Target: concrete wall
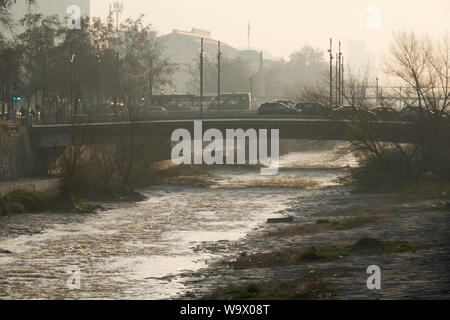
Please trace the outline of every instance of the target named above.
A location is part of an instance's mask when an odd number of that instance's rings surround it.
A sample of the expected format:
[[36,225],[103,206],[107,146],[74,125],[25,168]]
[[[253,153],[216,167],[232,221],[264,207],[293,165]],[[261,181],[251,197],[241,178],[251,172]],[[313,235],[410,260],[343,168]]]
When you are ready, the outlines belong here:
[[19,190],[24,190],[34,192],[42,192],[59,189],[61,182],[60,178],[52,178],[48,179],[32,179],[22,180],[15,182],[0,182],[0,198],[14,191]]

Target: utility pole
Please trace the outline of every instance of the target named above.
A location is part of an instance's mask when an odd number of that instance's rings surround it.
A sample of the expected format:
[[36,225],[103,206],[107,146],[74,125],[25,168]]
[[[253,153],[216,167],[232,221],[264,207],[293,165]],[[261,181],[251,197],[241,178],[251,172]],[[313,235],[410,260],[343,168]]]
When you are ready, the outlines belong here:
[[11,119],[15,122],[17,117],[16,102],[16,97],[17,85],[16,81],[14,81],[12,89],[12,115]]
[[250,96],[251,94],[250,101],[250,107],[253,111],[253,79],[251,76],[250,81]]
[[47,83],[46,64],[46,57],[44,52],[43,63],[43,82],[42,93],[41,104],[41,108],[43,108],[45,101],[48,96],[47,89]]
[[218,101],[218,113],[220,113],[221,91],[221,54],[222,56],[221,47],[221,43],[219,40],[218,45]]
[[99,50],[97,47],[97,51],[96,60],[97,58],[96,65],[96,96],[97,108],[98,108],[100,104],[99,99],[100,101],[99,92],[100,82],[99,75],[99,71],[100,57]]
[[120,82],[119,65],[119,54],[120,53],[116,52],[116,84],[115,97],[115,101],[114,101],[116,105],[121,104],[119,103],[120,99]]
[[342,57],[341,48],[341,43],[339,40],[339,59],[338,63],[339,63],[338,79],[338,104],[340,107],[341,103],[341,71],[342,73],[341,66],[341,61]]
[[376,104],[378,108],[379,102],[379,79],[377,76],[376,81]]
[[153,89],[153,66],[152,55],[150,51],[149,58],[149,101],[150,105],[152,105]]
[[200,104],[201,118],[203,121],[203,60],[204,50],[203,43],[204,45],[204,40],[205,39],[201,38],[201,42],[200,61]]
[[338,54],[336,53],[335,70],[335,91],[336,95],[335,98],[335,102],[336,108],[338,105],[338,95],[339,97],[338,90],[338,58]]
[[342,99],[342,103],[344,106],[345,94],[345,85],[344,81],[345,77],[344,72],[344,56],[342,56],[342,62],[341,69],[342,73],[341,76],[341,89]]
[[73,45],[72,40],[71,38],[70,49],[70,58],[71,56],[70,65],[70,73],[69,77],[70,77],[69,81],[70,85],[69,92],[69,110],[70,114],[72,114],[73,104],[73,64],[75,59],[75,55],[73,53]]
[[330,55],[330,108],[332,108],[333,104],[332,79],[332,68],[333,62],[332,45],[332,38],[330,38],[330,49],[328,51]]

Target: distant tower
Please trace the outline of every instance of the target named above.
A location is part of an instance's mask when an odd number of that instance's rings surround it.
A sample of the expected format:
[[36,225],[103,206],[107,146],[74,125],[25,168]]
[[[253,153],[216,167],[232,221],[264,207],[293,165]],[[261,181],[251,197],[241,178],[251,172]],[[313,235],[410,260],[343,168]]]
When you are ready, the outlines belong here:
[[250,33],[251,31],[250,22],[248,22],[248,50],[250,50]]
[[118,33],[119,27],[119,20],[121,13],[122,15],[123,9],[123,3],[119,3],[118,1],[115,1],[113,4],[112,12],[116,14],[116,30]]

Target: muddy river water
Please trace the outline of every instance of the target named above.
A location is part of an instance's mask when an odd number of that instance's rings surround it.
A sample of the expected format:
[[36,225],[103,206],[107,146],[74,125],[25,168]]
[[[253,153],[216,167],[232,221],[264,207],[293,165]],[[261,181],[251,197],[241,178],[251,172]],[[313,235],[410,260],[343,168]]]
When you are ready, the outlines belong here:
[[[138,203],[101,203],[107,210],[94,215],[52,214],[47,213],[18,215],[2,218],[0,226],[0,299],[164,299],[180,297],[187,291],[186,279],[179,274],[194,273],[227,256],[240,253],[239,241],[255,230],[266,227],[266,219],[286,216],[293,201],[307,206],[314,207],[324,203],[331,194],[334,198],[340,187],[336,181],[348,174],[343,167],[356,164],[352,157],[334,158],[337,144],[330,144],[306,147],[306,151],[292,152],[281,158],[282,171],[274,177],[262,177],[258,169],[222,167],[212,169],[208,178],[210,186],[171,183],[140,190],[149,199]],[[224,242],[237,244],[226,246],[226,250],[219,249]],[[206,244],[210,245],[208,250],[198,250]]]

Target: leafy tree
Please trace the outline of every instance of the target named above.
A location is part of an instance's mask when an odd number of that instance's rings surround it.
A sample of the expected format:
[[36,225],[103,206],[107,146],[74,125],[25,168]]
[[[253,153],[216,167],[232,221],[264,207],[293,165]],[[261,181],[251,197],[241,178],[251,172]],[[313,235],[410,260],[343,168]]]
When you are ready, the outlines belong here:
[[127,95],[127,102],[131,106],[137,102],[139,97],[146,95],[152,95],[154,90],[171,84],[171,77],[177,69],[179,67],[170,61],[171,60],[163,55],[164,47],[163,43],[156,37],[156,33],[151,25],[144,25],[143,20],[143,15],[135,19],[127,19],[120,27],[120,31],[119,50],[121,58],[120,62],[122,82]]
[[[4,33],[3,35],[3,30],[8,31],[12,31],[14,26],[13,18],[12,17],[9,11],[10,7],[11,9],[12,4],[16,2],[16,0],[0,0],[0,46],[5,42]],[[30,5],[34,4],[36,0],[22,0],[25,1]]]
[[279,96],[292,97],[296,97],[302,89],[321,77],[327,72],[326,64],[324,58],[323,53],[320,49],[305,45],[299,50],[291,54],[288,61],[283,60],[274,62],[267,66],[265,72],[265,82],[267,87],[274,87],[269,91]]
[[52,54],[61,35],[61,26],[57,16],[51,16],[45,17],[41,14],[26,14],[20,21],[20,25],[24,28],[23,32],[17,36],[21,58],[21,78],[23,83],[24,93],[30,108],[31,97],[35,97],[35,104],[38,104],[38,92],[40,92],[41,100],[41,104],[44,105],[44,98],[48,95],[47,91],[50,84],[49,83],[51,77],[48,68],[54,61]]

